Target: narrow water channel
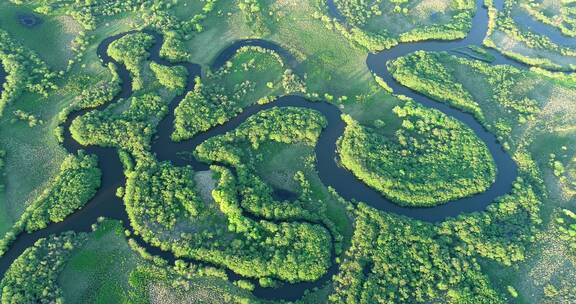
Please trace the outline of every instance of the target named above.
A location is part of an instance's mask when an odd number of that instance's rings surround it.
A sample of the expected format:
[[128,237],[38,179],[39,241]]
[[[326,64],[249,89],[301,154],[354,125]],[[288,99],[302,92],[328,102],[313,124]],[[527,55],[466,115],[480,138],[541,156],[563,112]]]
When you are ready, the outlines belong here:
[[[301,107],[317,110],[327,118],[328,126],[321,134],[315,149],[317,162],[316,166],[321,180],[327,186],[332,186],[344,199],[364,202],[377,209],[402,215],[423,221],[436,222],[465,213],[482,211],[498,197],[509,192],[517,175],[517,165],[492,134],[485,129],[472,115],[421,95],[399,84],[390,74],[386,66],[386,62],[419,50],[430,51],[448,51],[472,45],[480,46],[487,30],[488,19],[487,10],[482,6],[483,0],[478,0],[476,13],[471,31],[466,38],[458,41],[431,41],[402,44],[389,50],[368,55],[366,62],[370,70],[385,80],[393,89],[396,94],[403,94],[428,107],[436,109],[468,126],[487,146],[497,166],[497,181],[485,192],[434,207],[422,208],[403,207],[395,204],[359,180],[350,172],[337,165],[336,141],[343,133],[345,125],[340,117],[341,113],[337,106],[326,102],[311,102],[299,96],[282,97],[270,104],[249,106],[239,115],[223,125],[218,126],[189,140],[176,143],[169,139],[173,130],[174,110],[186,93],[175,97],[169,105],[169,114],[157,126],[157,138],[153,141],[152,150],[159,160],[170,160],[175,166],[191,165],[196,171],[207,170],[209,165],[193,159],[184,159],[178,156],[179,152],[193,151],[196,146],[211,137],[217,136],[234,129],[248,118],[260,111],[274,107]],[[116,188],[125,184],[125,179],[116,149],[80,145],[71,137],[69,127],[73,120],[91,110],[82,110],[71,114],[63,125],[65,130],[64,146],[69,153],[75,153],[80,149],[98,155],[102,176],[102,186],[93,199],[81,210],[73,214],[60,223],[50,224],[47,228],[30,234],[26,233],[19,235],[9,250],[0,260],[0,275],[4,274],[15,258],[40,238],[70,230],[81,232],[89,232],[99,216],[122,220],[126,228],[131,230],[123,201],[115,196]],[[324,285],[337,271],[337,263],[333,264],[325,275],[318,281],[283,285],[277,289],[257,287],[253,294],[260,298],[294,300],[300,298],[306,290]],[[291,54],[272,42],[255,39],[237,41],[221,52],[211,66],[213,70],[221,66],[234,55],[238,48],[248,45],[259,46],[277,51],[289,66],[296,68],[298,63]],[[98,47],[97,53],[106,65],[109,61],[117,66],[123,89],[113,101],[132,96],[130,75],[124,66],[114,61],[106,52],[109,44],[127,34],[137,32],[133,31],[106,38]],[[201,75],[200,66],[192,63],[172,63],[160,58],[159,53],[163,38],[159,33],[144,31],[156,37],[156,43],[150,51],[150,60],[166,66],[182,65],[189,71],[189,77],[186,92],[193,90],[195,77]],[[137,238],[135,239],[151,253],[161,256],[171,262],[176,259],[172,254],[151,246]],[[509,59],[491,50],[496,59],[495,64],[506,64],[524,68],[523,64]],[[344,18],[338,11],[332,0],[327,0],[330,13],[343,22]],[[229,277],[234,280],[242,278],[228,270]],[[0,65],[0,80],[3,84],[2,70]],[[503,0],[496,0],[498,8]],[[95,109],[103,110],[108,104]]]

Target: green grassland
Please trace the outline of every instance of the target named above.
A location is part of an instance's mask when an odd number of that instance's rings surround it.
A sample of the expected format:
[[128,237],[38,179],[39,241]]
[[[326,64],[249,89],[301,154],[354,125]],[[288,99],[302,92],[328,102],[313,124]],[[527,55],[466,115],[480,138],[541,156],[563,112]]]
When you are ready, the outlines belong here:
[[73,251],[63,270],[58,276],[58,284],[63,292],[64,298],[67,302],[76,303],[118,303],[125,302],[128,298],[127,290],[129,290],[128,277],[131,271],[143,260],[133,252],[126,241],[123,227],[117,222],[107,221],[100,224],[99,228],[91,234],[85,244]]
[[21,41],[24,46],[36,52],[51,66],[57,70],[65,70],[69,60],[73,58],[73,53],[71,49],[72,42],[82,29],[72,18],[64,16],[41,17],[43,22],[33,27],[27,27],[22,25],[17,17],[21,14],[29,14],[33,13],[33,7],[27,6],[17,6],[7,1],[3,1],[0,5],[0,27],[8,31],[14,37]]

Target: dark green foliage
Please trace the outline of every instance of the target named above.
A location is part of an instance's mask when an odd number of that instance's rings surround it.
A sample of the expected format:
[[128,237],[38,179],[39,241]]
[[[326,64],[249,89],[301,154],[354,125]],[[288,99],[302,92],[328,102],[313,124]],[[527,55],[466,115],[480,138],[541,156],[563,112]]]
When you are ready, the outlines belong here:
[[[519,122],[523,123],[533,118],[540,111],[538,103],[531,97],[535,88],[525,85],[518,87],[518,83],[530,83],[530,79],[535,79],[535,74],[528,71],[523,71],[507,65],[491,65],[478,60],[470,60],[449,55],[445,53],[432,53],[419,51],[397,59],[388,63],[391,73],[400,83],[432,98],[446,102],[456,107],[467,111],[473,114],[487,127],[493,126],[498,135],[509,136],[512,127]],[[486,107],[486,100],[476,100],[472,95],[473,90],[480,89],[473,87],[464,87],[456,76],[455,65],[459,68],[465,67],[475,76],[479,77],[485,81],[490,91],[490,99],[501,109],[500,120],[496,122],[487,120],[486,114],[494,117],[495,113],[484,113],[480,106]]]
[[[134,157],[149,157],[149,148],[152,135],[155,131],[154,126],[167,113],[167,106],[158,95],[151,94],[146,94],[138,97],[133,97],[127,100],[111,105],[103,111],[96,111],[90,112],[83,116],[79,117],[72,122],[70,129],[73,138],[83,145],[100,145],[110,147],[117,147],[129,151]],[[128,109],[123,110],[128,102]]]
[[557,217],[556,221],[559,227],[560,234],[562,239],[568,243],[573,252],[573,256],[576,256],[576,214],[568,209],[565,209],[561,211],[563,214]]
[[46,97],[49,91],[56,88],[54,81],[56,74],[50,71],[46,63],[42,61],[38,55],[22,46],[10,37],[8,33],[0,28],[0,63],[7,74],[5,82],[0,90],[0,117],[5,106],[10,102],[18,97],[24,92],[31,92]]
[[457,219],[446,221],[440,225],[439,234],[457,239],[466,245],[454,246],[469,256],[478,255],[498,262],[508,266],[525,259],[527,246],[532,243],[542,221],[540,217],[540,210],[541,200],[532,187],[523,182],[517,182],[514,186],[514,190],[509,194],[502,197],[490,205],[487,211],[473,216],[462,216]]
[[201,145],[197,147],[196,154],[202,159],[213,161],[224,162],[237,166],[244,165],[235,157],[230,157],[230,152],[225,152],[222,146],[228,145],[228,149],[240,150],[240,146],[236,144],[242,141],[249,144],[251,147],[256,148],[263,142],[269,140],[290,144],[300,142],[313,145],[317,139],[321,131],[326,125],[326,120],[316,111],[298,108],[286,107],[288,108],[273,108],[269,110],[262,111],[246,120],[240,127],[233,131],[222,136],[209,139]]
[[109,102],[119,93],[120,87],[118,83],[114,82],[108,82],[99,84],[87,89],[83,90],[77,100],[76,106],[81,109],[90,108],[94,108],[100,106]]
[[[345,19],[345,26],[335,22],[328,17],[317,14],[313,17],[323,20],[329,28],[334,28],[343,34],[349,40],[373,52],[390,48],[401,42],[410,42],[428,40],[452,40],[464,38],[471,27],[471,23],[475,10],[474,0],[455,1],[450,7],[450,12],[441,11],[437,14],[447,14],[450,20],[443,22],[434,22],[412,13],[412,10],[417,10],[417,5],[422,3],[418,1],[388,1],[378,0],[374,1],[352,0],[335,0],[334,3],[341,14]],[[409,27],[404,30],[394,30],[387,27],[397,27],[390,21],[383,24],[377,20],[388,18]]]
[[147,50],[154,44],[154,37],[144,33],[136,33],[134,34],[130,34],[116,40],[108,46],[108,54],[115,60],[120,63],[124,64],[132,76],[132,85],[134,92],[143,88],[144,82],[142,71],[143,67],[143,62],[148,58],[149,54]]
[[[208,141],[198,148],[198,154],[207,161],[223,161],[237,165],[238,179],[224,168],[214,168],[219,175],[218,188],[211,192],[215,202],[199,200],[192,178],[191,168],[176,168],[166,164],[156,164],[152,162],[140,162],[133,171],[127,174],[128,179],[124,198],[134,230],[143,236],[145,240],[162,248],[173,251],[177,256],[189,257],[225,266],[245,276],[258,278],[272,277],[287,281],[309,281],[317,279],[326,271],[330,262],[332,244],[329,233],[322,226],[301,222],[274,222],[251,218],[250,213],[268,218],[285,220],[307,218],[319,220],[311,211],[300,211],[301,203],[296,203],[292,206],[270,199],[270,189],[252,174],[242,169],[243,163],[233,161],[242,155],[240,146],[228,145],[229,141],[243,141],[255,148],[266,139],[289,143],[302,142],[313,144],[325,123],[321,116],[312,111],[296,109],[272,109],[250,118],[234,133]],[[234,152],[241,153],[234,156]]]
[[[173,167],[167,163],[158,164],[153,163],[145,165],[139,165],[135,171],[128,172],[128,180],[126,185],[125,196],[126,205],[128,212],[131,217],[141,219],[131,221],[135,231],[151,233],[139,225],[143,219],[147,222],[154,222],[165,227],[167,229],[174,229],[178,219],[183,218],[187,218],[192,219],[198,216],[202,210],[203,205],[194,188],[194,173],[190,167]],[[152,235],[142,234],[149,239]]]
[[56,284],[58,276],[64,267],[66,259],[74,248],[82,244],[84,237],[70,233],[38,240],[33,247],[28,248],[21,256],[17,258],[7,271],[0,283],[1,291],[2,289],[1,299],[2,303],[64,303],[62,291]]
[[456,82],[453,76],[453,71],[439,62],[437,53],[430,53],[418,51],[407,56],[401,57],[393,61],[387,63],[390,71],[394,78],[404,85],[432,97],[447,101],[452,105],[467,111],[473,114],[480,119],[484,118],[482,113],[478,105],[473,99],[469,92],[466,91],[460,83]]
[[41,229],[51,222],[58,222],[62,221],[70,214],[79,209],[93,197],[100,185],[101,172],[97,166],[97,157],[93,155],[87,155],[80,151],[79,156],[70,155],[65,159],[61,166],[59,173],[44,192],[27,208],[21,220],[25,221],[25,229],[29,232]]
[[427,110],[410,101],[403,106],[394,108],[394,112],[402,121],[402,125],[391,139],[379,134],[376,130],[366,126],[362,126],[349,117],[345,117],[347,125],[343,138],[339,141],[339,150],[342,164],[362,180],[399,204],[411,206],[431,206],[484,191],[495,181],[495,170],[494,162],[487,148],[473,133],[460,123],[434,110]]
[[296,108],[274,108],[259,113],[251,117],[239,128],[222,136],[209,139],[197,148],[195,152],[198,158],[206,162],[225,163],[234,166],[237,172],[241,198],[241,206],[251,213],[265,219],[321,221],[320,210],[314,210],[315,207],[321,210],[320,203],[308,201],[311,189],[308,181],[301,174],[298,182],[301,186],[302,195],[297,201],[285,202],[275,201],[271,196],[272,189],[261,178],[254,174],[256,164],[261,156],[255,155],[261,145],[270,142],[276,142],[286,144],[293,144],[302,143],[313,147],[321,131],[327,125],[325,120],[318,112]]
[[[157,173],[137,170],[129,174],[124,198],[133,228],[149,242],[164,249],[173,251],[177,256],[188,257],[225,266],[244,276],[253,277],[274,277],[289,281],[315,280],[324,273],[329,264],[331,245],[328,232],[320,226],[302,223],[274,223],[245,217],[236,197],[238,191],[236,181],[229,171],[222,169],[218,188],[212,192],[217,206],[202,205],[195,197],[192,185],[187,184],[186,188],[170,186],[176,181],[159,177],[162,171],[177,172],[181,170],[160,164],[161,171]],[[167,200],[175,203],[164,206],[153,203],[158,197],[176,198]],[[194,204],[196,214],[185,212],[186,204]],[[180,177],[179,185],[190,183],[185,178]],[[178,193],[186,193],[191,196],[187,199]],[[190,174],[189,170],[179,174]],[[162,227],[174,227],[168,229]]]
[[205,80],[196,79],[196,85],[194,90],[189,92],[175,110],[175,129],[171,139],[178,141],[188,139],[199,133],[217,125],[224,123],[241,112],[243,107],[257,102],[264,103],[272,101],[275,95],[280,95],[305,92],[305,86],[296,74],[289,69],[285,69],[282,60],[278,54],[272,51],[257,47],[245,47],[240,49],[234,57],[225,65],[213,74],[209,75]]
[[189,61],[190,57],[190,54],[182,40],[177,32],[170,31],[172,32],[166,32],[164,36],[164,42],[160,50],[160,55],[165,58],[174,62],[180,62]]
[[180,94],[186,86],[188,74],[185,68],[181,66],[170,67],[161,65],[154,62],[150,62],[150,67],[153,72],[160,83],[162,85],[168,89],[173,90]]
[[23,230],[30,232],[44,228],[50,223],[63,221],[66,217],[81,208],[93,197],[100,185],[101,172],[97,166],[97,156],[87,155],[80,151],[79,156],[69,155],[63,162],[59,173],[49,184],[39,197],[28,206],[20,218],[4,236],[0,241],[0,257],[4,254],[10,245]]
[[360,203],[356,212],[355,230],[350,249],[346,253],[347,257],[340,267],[340,271],[335,278],[335,292],[329,297],[332,303],[424,303],[437,302],[447,303],[504,303],[503,299],[492,289],[488,280],[479,270],[479,266],[474,259],[468,258],[459,249],[455,250],[453,241],[445,237],[438,237],[432,225],[412,221],[377,211]]

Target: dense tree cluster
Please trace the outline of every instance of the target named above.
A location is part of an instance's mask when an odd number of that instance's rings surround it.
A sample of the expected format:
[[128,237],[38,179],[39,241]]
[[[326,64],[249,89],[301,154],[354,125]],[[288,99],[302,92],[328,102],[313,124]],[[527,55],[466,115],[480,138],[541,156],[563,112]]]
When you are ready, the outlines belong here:
[[116,61],[125,65],[127,70],[130,71],[132,78],[132,87],[134,91],[142,89],[144,84],[143,74],[143,64],[149,55],[148,50],[154,43],[154,37],[148,34],[142,33],[136,33],[134,34],[130,34],[116,40],[110,44],[107,52]]
[[296,180],[301,187],[302,195],[295,201],[288,202],[275,200],[272,195],[273,189],[254,173],[256,164],[260,156],[257,155],[259,147],[265,143],[274,142],[289,144],[303,143],[310,146],[314,146],[321,131],[327,125],[325,120],[318,112],[296,108],[274,108],[259,113],[251,117],[237,129],[224,135],[212,138],[197,147],[195,153],[198,158],[206,162],[223,163],[234,166],[236,170],[241,199],[241,206],[250,213],[261,218],[275,220],[304,220],[318,222],[322,221],[322,210],[318,210],[320,204],[310,202],[310,185],[303,175],[298,175]]
[[84,235],[77,235],[73,233],[66,233],[59,236],[53,236],[47,239],[41,239],[36,242],[33,247],[26,249],[23,254],[18,257],[8,269],[0,283],[2,303],[63,303],[64,301],[62,290],[58,287],[57,282],[58,275],[64,268],[66,260],[74,248],[82,244],[85,239]]
[[[218,187],[212,193],[217,206],[202,206],[195,196],[185,202],[186,198],[179,195],[177,190],[192,196],[195,190],[185,179],[168,173],[173,178],[163,180],[159,177],[146,178],[142,175],[167,174],[161,172],[166,170],[176,172],[181,169],[171,168],[167,165],[160,165],[161,171],[157,173],[139,171],[144,169],[137,166],[136,171],[128,174],[126,193],[124,197],[133,228],[147,241],[166,250],[171,250],[178,256],[192,258],[224,266],[246,277],[272,277],[288,281],[316,280],[327,270],[330,262],[331,242],[328,232],[321,226],[304,223],[277,223],[252,219],[244,215],[238,200],[238,189],[235,177],[227,169],[216,169],[220,174]],[[161,197],[175,203],[168,206],[159,203]],[[186,188],[170,186],[174,182],[178,185],[187,184]],[[193,204],[187,209],[184,204]],[[175,228],[166,229],[167,225]]]
[[160,51],[160,55],[165,58],[174,62],[180,62],[189,61],[191,55],[186,46],[180,38],[178,33],[171,31],[164,33],[164,42],[161,47]]
[[[541,223],[540,212],[541,199],[534,188],[521,179],[514,184],[514,188],[511,192],[492,203],[485,212],[468,216],[464,216],[441,223],[438,234],[456,239],[460,244],[455,247],[462,252],[470,256],[478,255],[495,261],[503,265],[510,266],[526,258],[527,247],[532,243]],[[525,172],[521,172],[525,179],[530,179]]]
[[[331,18],[315,12],[314,18],[323,20],[329,28],[333,28],[340,32],[351,41],[372,51],[377,51],[390,48],[401,42],[408,42],[428,40],[452,40],[464,38],[471,27],[472,18],[475,12],[475,2],[471,0],[464,0],[454,1],[449,7],[450,11],[438,12],[450,15],[450,21],[446,23],[437,23],[427,24],[417,16],[413,17],[410,12],[421,2],[400,0],[386,1],[378,0],[374,1],[354,0],[334,0],[336,7],[345,20],[345,26]],[[412,25],[410,29],[404,32],[392,34],[389,29],[373,25],[371,23],[379,24],[374,20],[383,18],[383,11],[387,14],[396,14],[403,15],[405,22]]]
[[81,152],[77,156],[73,155],[68,156],[64,161],[61,166],[59,174],[53,180],[48,188],[35,200],[26,212],[30,211],[31,213],[26,226],[27,231],[37,230],[45,227],[48,222],[59,222],[64,220],[68,215],[81,208],[92,198],[100,186],[101,180],[101,174],[100,170],[97,166],[97,157],[94,155],[87,155]]
[[46,97],[49,91],[56,88],[54,81],[56,74],[50,70],[44,61],[35,53],[23,47],[17,42],[5,31],[0,28],[0,41],[3,41],[0,45],[0,73],[3,71],[7,74],[0,90],[0,116],[7,104],[18,97],[24,92],[36,93],[42,96]]
[[133,156],[143,158],[150,157],[149,147],[152,136],[155,131],[155,125],[167,112],[167,105],[159,96],[151,93],[148,93],[143,95],[124,100],[111,105],[102,111],[93,111],[75,119],[70,126],[70,131],[74,139],[83,145],[97,145],[109,147],[117,147],[129,151]]
[[81,94],[78,96],[77,101],[75,105],[78,109],[95,108],[99,106],[103,105],[113,100],[114,97],[119,93],[121,88],[118,82],[114,81],[105,82],[93,85],[89,88],[82,90]]
[[0,242],[0,256],[4,253],[12,241],[24,230],[30,232],[44,228],[50,223],[63,221],[69,215],[81,208],[93,197],[100,185],[101,172],[97,166],[97,156],[87,155],[80,151],[79,156],[70,155],[65,159],[61,166],[59,174],[50,182],[48,186],[26,209],[21,217],[5,235]]
[[492,288],[486,276],[481,273],[477,262],[454,247],[454,243],[450,238],[438,236],[433,225],[411,221],[392,215],[381,213],[361,203],[357,208],[354,234],[351,247],[347,251],[339,272],[334,279],[335,289],[329,300],[334,303],[427,303],[431,302],[458,303],[505,303],[503,299]]
[[533,241],[539,230],[541,203],[536,191],[525,181],[533,179],[528,173],[529,169],[523,167],[519,181],[515,183],[513,191],[490,205],[486,212],[464,215],[443,222],[438,225],[427,224],[380,212],[361,203],[355,210],[356,217],[354,234],[351,246],[346,253],[335,280],[335,291],[330,297],[330,301],[338,303],[371,303],[376,299],[383,302],[409,302],[488,303],[506,303],[503,299],[493,288],[476,261],[476,257],[480,256],[506,266],[526,259],[527,248]]
[[[418,51],[388,63],[389,68],[394,78],[403,85],[437,100],[445,101],[451,105],[474,114],[486,126],[493,124],[498,135],[508,137],[513,126],[519,122],[523,123],[531,119],[540,112],[540,106],[530,92],[536,88],[528,86],[518,87],[518,83],[525,82],[535,77],[534,73],[522,70],[506,65],[493,65],[477,60],[471,60],[442,53],[435,53]],[[491,101],[502,109],[501,120],[497,122],[487,121],[486,117],[479,104],[472,95],[473,87],[465,87],[456,76],[455,65],[459,68],[465,67],[476,76],[484,80],[489,88]]]
[[143,165],[138,165],[135,171],[128,171],[128,180],[124,194],[126,202],[126,207],[131,218],[131,222],[136,232],[152,232],[138,225],[143,221],[156,223],[167,229],[174,229],[177,221],[182,218],[194,219],[199,216],[204,207],[195,190],[194,173],[190,167],[174,167],[166,163],[159,164],[153,162]]
[[173,90],[180,94],[185,88],[187,83],[188,74],[186,69],[182,66],[169,67],[152,62],[151,61],[150,66],[160,84],[170,90]]
[[239,49],[235,56],[222,67],[202,81],[197,77],[195,89],[190,91],[175,110],[174,132],[171,139],[178,141],[188,139],[199,133],[217,125],[224,123],[241,112],[244,107],[259,102],[269,102],[274,99],[274,95],[281,95],[305,92],[305,86],[296,74],[289,69],[285,69],[281,57],[274,51],[258,47],[244,47]]
[[[219,174],[218,188],[212,192],[215,202],[202,202],[197,194],[193,178],[193,171],[189,168],[177,168],[167,164],[158,164],[152,161],[139,161],[133,171],[127,173],[128,178],[124,198],[133,228],[149,242],[167,250],[171,250],[178,256],[189,257],[225,266],[244,276],[260,278],[272,277],[288,281],[316,280],[325,272],[330,262],[332,242],[329,232],[321,226],[304,222],[276,222],[276,220],[312,219],[321,220],[310,211],[302,210],[301,203],[291,206],[286,203],[274,202],[270,196],[270,189],[252,174],[242,168],[242,163],[220,158],[230,155],[240,148],[230,141],[243,141],[256,148],[263,140],[272,140],[289,143],[300,142],[314,143],[326,121],[317,113],[298,109],[274,109],[257,114],[250,118],[233,133],[204,143],[197,151],[205,161],[237,165],[237,178],[228,169],[214,168]],[[251,218],[255,215],[264,219]],[[266,217],[275,221],[265,221]]]
[[[288,108],[273,108],[269,110],[262,111],[246,120],[240,127],[224,135],[212,138],[206,141],[196,148],[196,155],[203,159],[211,161],[224,162],[236,166],[242,166],[242,162],[227,154],[222,146],[228,145],[230,149],[241,149],[236,143],[244,142],[249,144],[252,148],[257,149],[262,142],[270,140],[283,143],[291,144],[299,142],[305,143],[309,145],[314,145],[321,131],[327,125],[326,121],[322,115],[316,111],[298,108],[286,107]],[[237,153],[243,153],[239,150]]]
[[388,138],[369,127],[361,125],[350,117],[344,116],[347,126],[343,137],[338,144],[342,164],[367,184],[379,190],[386,196],[402,205],[417,206],[431,206],[484,191],[495,181],[495,170],[494,162],[486,146],[465,126],[435,110],[428,110],[409,100],[404,106],[396,107],[393,112],[402,120],[402,125],[396,132],[394,138]]
[[438,58],[440,55],[436,53],[430,53],[422,51],[418,51],[407,56],[401,57],[393,61],[387,63],[389,69],[394,78],[403,85],[415,90],[423,93],[433,98],[438,98],[447,102],[456,107],[467,111],[473,114],[480,119],[484,118],[481,110],[469,92],[465,90],[462,84],[458,83],[453,75],[454,71],[440,62]]

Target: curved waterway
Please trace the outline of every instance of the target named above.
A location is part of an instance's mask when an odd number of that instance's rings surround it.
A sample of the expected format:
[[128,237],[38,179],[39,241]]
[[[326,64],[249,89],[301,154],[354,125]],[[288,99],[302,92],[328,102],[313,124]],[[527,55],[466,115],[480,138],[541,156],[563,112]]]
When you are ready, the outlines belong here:
[[6,76],[7,76],[5,71],[1,62],[0,63],[0,95],[2,94],[3,88],[3,84],[4,86]]
[[560,29],[550,25],[541,22],[536,19],[523,9],[512,12],[512,16],[516,24],[522,28],[526,28],[528,31],[550,38],[550,40],[559,45],[572,48],[576,46],[576,38],[564,35]]
[[[436,222],[465,213],[482,211],[498,197],[509,192],[517,175],[517,165],[497,141],[495,136],[486,130],[472,115],[421,95],[399,84],[390,74],[386,66],[386,62],[419,50],[430,51],[449,51],[473,45],[480,46],[487,30],[488,18],[486,9],[482,5],[483,0],[478,0],[476,13],[471,31],[465,39],[457,41],[432,41],[402,44],[390,50],[368,55],[367,64],[370,70],[385,80],[393,89],[395,93],[408,96],[428,107],[436,109],[468,126],[487,146],[497,166],[497,177],[495,183],[485,192],[434,207],[420,208],[403,207],[395,204],[357,179],[354,175],[337,164],[336,141],[343,133],[346,124],[340,118],[341,113],[337,106],[326,102],[311,102],[299,96],[287,96],[265,105],[256,105],[248,107],[240,114],[223,125],[218,126],[189,140],[177,143],[170,140],[170,135],[173,131],[174,109],[184,97],[185,93],[174,98],[169,106],[169,113],[158,125],[156,138],[152,144],[152,150],[159,160],[170,160],[175,166],[190,165],[197,171],[208,170],[208,165],[195,160],[178,157],[179,153],[193,151],[196,146],[211,137],[218,136],[236,128],[249,117],[261,111],[274,107],[299,107],[317,110],[327,118],[328,126],[322,131],[315,149],[317,162],[316,167],[321,180],[327,186],[332,186],[344,199],[364,202],[377,209],[429,222]],[[91,110],[81,110],[71,114],[64,124],[65,134],[64,146],[69,153],[75,153],[81,149],[98,156],[102,175],[102,185],[95,197],[88,202],[84,208],[66,218],[63,222],[51,224],[45,229],[30,234],[21,233],[0,261],[0,275],[4,274],[11,263],[38,239],[66,231],[89,232],[99,216],[122,220],[125,227],[131,230],[129,219],[121,199],[115,196],[116,188],[125,184],[125,178],[116,149],[80,145],[70,136],[69,127],[73,120]],[[294,300],[300,298],[308,289],[324,285],[338,271],[333,252],[333,263],[324,276],[317,281],[283,285],[276,289],[255,287],[254,295],[260,298]],[[213,70],[221,66],[234,55],[237,49],[245,45],[259,46],[277,51],[292,68],[297,69],[298,63],[290,53],[270,41],[252,39],[238,41],[220,53],[211,66]],[[105,64],[111,62],[117,66],[122,83],[122,89],[112,102],[132,96],[131,80],[127,69],[109,57],[106,51],[109,44],[132,31],[107,38],[99,46],[97,52]],[[164,38],[155,32],[144,31],[156,37],[156,42],[150,51],[150,60],[168,66],[182,65],[190,72],[186,92],[193,89],[195,76],[201,75],[200,66],[192,63],[171,63],[158,56]],[[174,255],[147,244],[136,236],[136,241],[154,255],[159,255],[172,263],[175,259]],[[489,52],[497,58],[494,63],[525,67],[521,63],[511,60],[494,51]],[[345,22],[334,5],[333,0],[328,0],[328,7],[335,17]],[[246,279],[228,270],[231,280]],[[101,111],[107,104],[95,109]],[[503,0],[497,0],[497,8]],[[255,217],[245,211],[246,216]]]

